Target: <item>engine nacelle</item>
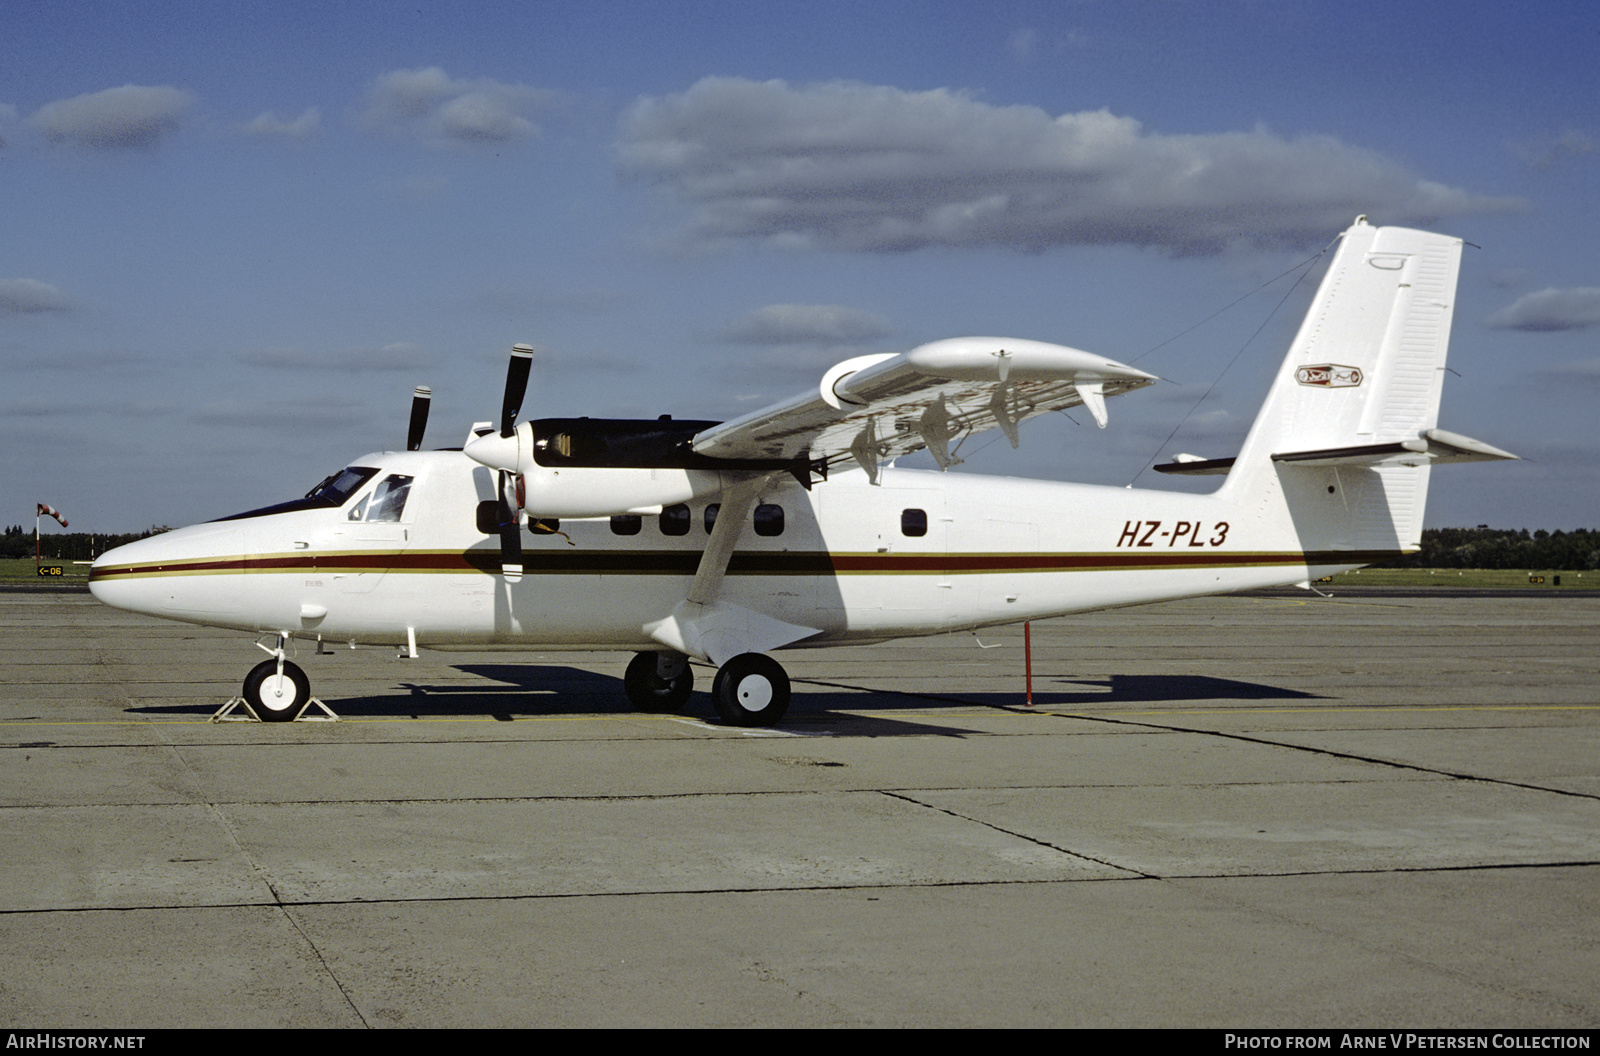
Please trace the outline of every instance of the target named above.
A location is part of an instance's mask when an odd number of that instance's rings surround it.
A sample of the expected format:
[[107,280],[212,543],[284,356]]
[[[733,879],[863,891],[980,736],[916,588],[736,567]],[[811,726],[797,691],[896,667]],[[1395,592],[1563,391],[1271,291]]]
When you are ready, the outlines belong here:
[[720,471],[665,468],[610,467],[547,467],[534,465],[524,473],[526,510],[530,517],[582,518],[615,516],[627,514],[658,514],[664,506],[715,496],[729,483]]

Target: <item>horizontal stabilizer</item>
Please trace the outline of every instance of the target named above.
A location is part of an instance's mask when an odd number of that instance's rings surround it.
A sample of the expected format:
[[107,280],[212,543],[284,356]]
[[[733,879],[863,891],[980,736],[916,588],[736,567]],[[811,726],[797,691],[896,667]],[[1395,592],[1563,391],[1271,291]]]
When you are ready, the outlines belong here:
[[1370,466],[1386,464],[1420,465],[1429,463],[1427,442],[1420,440],[1405,440],[1399,442],[1293,452],[1275,453],[1271,455],[1271,461],[1317,467],[1357,465]]
[[[1521,457],[1482,442],[1446,430],[1428,429],[1421,438],[1390,443],[1272,454],[1271,459],[1275,462],[1314,466],[1360,465],[1414,465],[1497,460],[1516,460]],[[1236,458],[1206,459],[1179,455],[1173,462],[1152,467],[1157,472],[1172,475],[1225,475],[1235,463]]]
[[1422,437],[1389,443],[1272,454],[1271,458],[1275,462],[1314,466],[1360,465],[1406,465],[1415,466],[1442,463],[1515,459],[1519,457],[1490,445],[1453,433],[1437,429],[1428,429]]
[[1519,456],[1467,437],[1440,429],[1428,429],[1424,434],[1429,443],[1429,452],[1435,463],[1501,460],[1521,460]]
[[1187,457],[1179,455],[1172,463],[1152,466],[1156,472],[1172,475],[1226,475],[1237,460],[1232,457],[1217,459],[1204,459],[1191,456]]

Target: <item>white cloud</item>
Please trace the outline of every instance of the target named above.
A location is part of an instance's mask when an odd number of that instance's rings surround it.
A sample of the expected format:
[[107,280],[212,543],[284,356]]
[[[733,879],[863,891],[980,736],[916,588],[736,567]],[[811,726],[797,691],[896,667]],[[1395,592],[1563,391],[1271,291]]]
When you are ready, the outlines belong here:
[[1532,168],[1543,170],[1550,168],[1561,162],[1600,151],[1600,142],[1587,133],[1574,129],[1514,146],[1517,151]]
[[730,322],[719,331],[719,338],[730,343],[761,345],[781,345],[811,343],[836,343],[869,341],[889,335],[893,330],[885,319],[868,312],[841,306],[819,305],[771,305],[753,311]]
[[236,356],[237,361],[246,365],[282,369],[323,369],[352,372],[423,369],[431,365],[431,359],[421,346],[405,342],[381,346],[362,346],[333,351],[315,351],[299,348],[267,348],[246,350]]
[[295,139],[307,139],[316,136],[321,130],[321,117],[317,108],[311,107],[294,120],[285,119],[272,112],[263,113],[251,121],[241,126],[241,132],[266,137],[277,137]]
[[1579,329],[1600,324],[1600,287],[1565,289],[1549,288],[1522,296],[1510,305],[1490,315],[1484,322],[1490,327],[1526,331],[1558,331]]
[[1009,42],[1011,52],[1018,62],[1029,63],[1036,57],[1039,47],[1039,35],[1037,31],[1031,28],[1021,28],[1012,33]]
[[373,420],[374,410],[363,401],[346,396],[332,395],[280,401],[257,401],[229,398],[189,407],[184,412],[185,419],[201,425],[258,428],[282,432],[286,430],[318,428],[364,424]]
[[1543,383],[1558,385],[1567,389],[1593,389],[1600,388],[1600,359],[1590,359],[1561,365],[1535,372]]
[[379,76],[368,93],[363,118],[374,127],[414,136],[431,145],[501,145],[525,140],[538,135],[538,128],[528,117],[549,104],[554,94],[523,85],[505,84],[486,79],[452,80],[440,67],[395,71]]
[[36,279],[0,279],[0,315],[18,313],[66,312],[72,307],[69,300],[59,289]]
[[627,303],[633,298],[619,290],[595,287],[570,289],[562,291],[530,290],[502,287],[485,290],[468,302],[478,308],[502,315],[519,315],[539,311],[554,311],[590,314],[605,311]]
[[1289,140],[1265,131],[1172,135],[1146,131],[1137,120],[1101,110],[1053,116],[1033,106],[992,106],[948,89],[912,93],[891,87],[837,82],[796,89],[782,82],[707,77],[682,94],[639,100],[625,115],[618,153],[624,170],[659,183],[695,208],[690,236],[699,241],[754,239],[785,247],[885,251],[941,246],[996,246],[1035,251],[1062,245],[1129,244],[1182,253],[1215,252],[1236,241],[1269,247],[1323,242],[1364,212],[1380,223],[1429,224],[1453,215],[1520,208],[1519,200],[1489,198],[1419,178],[1376,153],[1322,135]]
[[126,85],[47,104],[32,115],[31,121],[51,142],[97,149],[122,149],[151,147],[176,130],[182,117],[194,104],[193,97],[177,88]]

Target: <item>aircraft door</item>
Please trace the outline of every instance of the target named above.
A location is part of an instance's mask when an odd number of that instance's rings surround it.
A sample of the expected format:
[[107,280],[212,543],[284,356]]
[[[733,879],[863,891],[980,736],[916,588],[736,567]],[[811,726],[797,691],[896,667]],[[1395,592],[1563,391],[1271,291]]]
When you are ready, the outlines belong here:
[[943,489],[920,487],[897,487],[888,482],[878,490],[880,498],[877,520],[877,576],[879,605],[887,614],[900,614],[894,622],[907,622],[911,626],[948,623],[952,617],[959,577],[951,563],[949,540],[952,527]]
[[973,577],[978,606],[985,613],[1022,612],[1031,598],[1036,600],[1039,589],[1029,569],[1040,549],[1040,534],[1037,522],[1028,520],[1020,513],[1010,517],[990,516],[984,519],[982,551],[990,567],[987,571]]
[[345,594],[364,594],[373,590],[410,544],[410,518],[405,515],[414,480],[413,476],[395,473],[382,477],[371,491],[361,497],[348,511],[345,525],[336,531],[336,552],[327,555],[336,589]]

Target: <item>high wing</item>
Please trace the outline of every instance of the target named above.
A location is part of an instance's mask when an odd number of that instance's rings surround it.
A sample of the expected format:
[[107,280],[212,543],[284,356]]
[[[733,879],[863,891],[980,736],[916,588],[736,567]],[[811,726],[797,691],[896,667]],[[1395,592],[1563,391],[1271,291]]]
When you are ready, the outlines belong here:
[[951,454],[951,442],[999,426],[1017,447],[1017,423],[1046,412],[1084,405],[1103,429],[1107,420],[1104,399],[1154,383],[1158,378],[1127,365],[1067,346],[1013,338],[969,337],[930,342],[905,353],[866,356],[848,360],[828,370],[816,392],[803,394],[696,433],[691,443],[694,453],[718,459],[807,459],[814,464],[832,465],[853,457],[875,483],[880,462],[927,448],[942,469],[960,461]]

